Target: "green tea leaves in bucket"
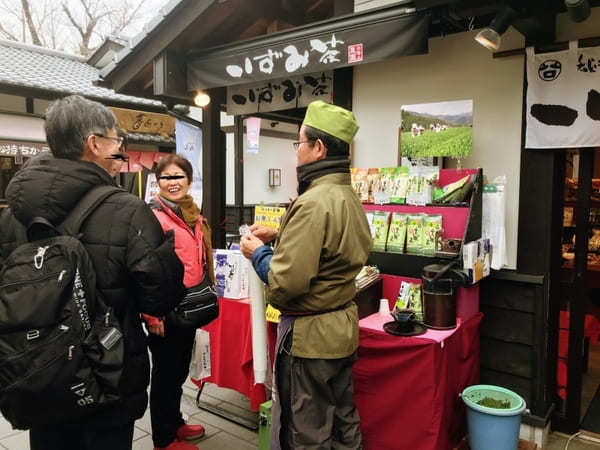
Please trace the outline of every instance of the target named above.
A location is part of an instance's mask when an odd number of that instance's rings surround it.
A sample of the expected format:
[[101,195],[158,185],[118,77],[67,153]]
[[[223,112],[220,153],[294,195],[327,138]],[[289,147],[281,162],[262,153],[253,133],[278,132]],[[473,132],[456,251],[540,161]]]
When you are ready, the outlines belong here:
[[491,408],[502,409],[507,409],[511,407],[511,405],[510,401],[506,400],[500,400],[496,399],[487,396],[476,402],[479,405]]

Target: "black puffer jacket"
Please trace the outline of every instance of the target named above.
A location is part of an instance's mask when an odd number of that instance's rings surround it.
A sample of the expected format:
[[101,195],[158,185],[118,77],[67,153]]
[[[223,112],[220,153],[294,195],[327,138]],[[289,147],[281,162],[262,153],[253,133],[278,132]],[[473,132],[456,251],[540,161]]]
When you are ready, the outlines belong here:
[[[160,224],[143,201],[131,194],[123,192],[112,195],[94,211],[82,226],[82,240],[93,262],[97,277],[97,284],[107,303],[113,307],[123,329],[126,353],[121,385],[122,401],[120,405],[93,416],[89,422],[99,426],[114,425],[132,421],[142,416],[147,406],[147,388],[149,381],[149,362],[145,336],[141,326],[140,312],[160,317],[176,306],[184,295],[183,268],[173,249],[172,237],[166,239]],[[15,241],[22,232],[13,218],[26,225],[34,216],[42,216],[56,225],[60,224],[85,193],[95,186],[113,184],[113,180],[105,170],[93,163],[55,158],[45,155],[31,160],[27,166],[16,174],[8,186],[6,194],[10,208],[0,214],[0,265],[16,245]]]

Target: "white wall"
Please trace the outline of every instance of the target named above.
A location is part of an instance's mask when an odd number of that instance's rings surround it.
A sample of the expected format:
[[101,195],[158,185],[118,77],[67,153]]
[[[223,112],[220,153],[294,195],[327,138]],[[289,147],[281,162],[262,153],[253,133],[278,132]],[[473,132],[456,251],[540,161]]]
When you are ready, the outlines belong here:
[[43,128],[44,122],[42,119],[34,117],[29,117],[21,115],[1,114],[0,112],[0,139],[25,140],[43,142],[45,142],[45,133]]
[[11,95],[5,94],[0,94],[0,110],[7,111],[26,112],[26,101],[25,97]]
[[[400,109],[401,105],[467,99],[473,99],[473,155],[462,160],[462,167],[482,167],[489,179],[502,174],[507,175],[509,185],[506,192],[507,204],[507,241],[508,267],[516,268],[521,130],[524,61],[522,56],[494,59],[491,53],[474,41],[475,31],[429,39],[429,53],[425,55],[411,56],[383,62],[357,66],[354,70],[353,109],[361,128],[355,139],[354,166],[359,167],[381,167],[397,165],[398,130],[401,118]],[[503,49],[523,47],[523,37],[511,28],[503,37]]]

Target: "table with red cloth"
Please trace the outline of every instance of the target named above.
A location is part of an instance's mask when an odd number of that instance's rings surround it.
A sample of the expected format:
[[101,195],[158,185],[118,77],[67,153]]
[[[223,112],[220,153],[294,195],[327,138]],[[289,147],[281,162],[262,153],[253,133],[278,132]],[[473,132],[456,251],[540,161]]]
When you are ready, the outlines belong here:
[[465,408],[459,395],[465,387],[477,383],[479,379],[479,327],[482,317],[482,313],[478,313],[465,320],[458,319],[457,327],[451,331],[428,330],[424,335],[409,337],[394,336],[383,331],[383,324],[391,319],[374,314],[359,321],[360,331],[358,358],[353,371],[354,379],[355,401],[360,414],[365,450],[440,450],[451,449],[466,432]]
[[255,384],[254,380],[250,299],[235,300],[219,298],[219,317],[203,328],[210,333],[211,367],[211,376],[200,380],[191,379],[195,384],[200,385],[202,381],[213,383],[221,387],[233,389],[247,396],[250,400],[250,407],[252,411],[258,411],[260,404],[266,401],[265,388],[263,384]]

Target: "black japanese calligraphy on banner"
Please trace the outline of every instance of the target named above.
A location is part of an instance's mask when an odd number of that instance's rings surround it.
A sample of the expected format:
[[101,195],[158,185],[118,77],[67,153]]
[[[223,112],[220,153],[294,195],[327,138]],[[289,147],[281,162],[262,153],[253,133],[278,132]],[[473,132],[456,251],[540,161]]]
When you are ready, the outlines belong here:
[[188,86],[189,91],[214,87],[229,86],[298,75],[326,71],[345,66],[378,61],[401,56],[427,53],[427,17],[417,14],[398,14],[402,9],[392,8],[383,13],[372,14],[373,21],[366,21],[370,14],[363,14],[364,18],[360,22],[355,15],[332,23],[314,27],[314,33],[310,29],[301,31],[293,30],[257,39],[247,43],[222,46],[207,50],[190,57],[187,68]]
[[527,59],[527,111],[526,148],[571,148],[600,146],[600,47],[578,48],[576,41],[571,41],[569,50],[549,53],[535,54],[532,47],[526,49]]
[[47,144],[43,143],[6,140],[0,139],[0,156],[27,157],[32,157],[42,152],[49,152],[50,150]]
[[259,82],[250,84],[230,86],[227,89],[227,113],[231,115],[249,114],[259,112],[265,112],[278,111],[306,106],[314,100],[332,101],[333,87],[333,70],[314,74],[309,74]]

